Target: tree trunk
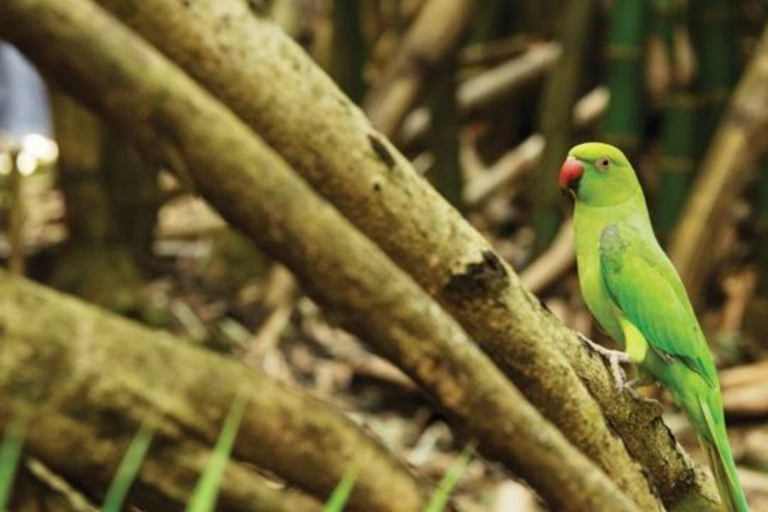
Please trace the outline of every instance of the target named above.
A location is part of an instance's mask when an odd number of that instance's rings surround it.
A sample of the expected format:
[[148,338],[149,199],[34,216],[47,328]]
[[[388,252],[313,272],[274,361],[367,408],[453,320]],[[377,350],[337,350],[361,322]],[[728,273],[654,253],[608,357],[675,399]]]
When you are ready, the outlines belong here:
[[[113,135],[107,133],[99,120],[73,100],[60,93],[53,93],[54,116],[60,149],[59,168],[59,182],[65,199],[67,228],[69,237],[50,281],[53,286],[120,313],[135,313],[140,306],[141,278],[138,263],[140,257],[145,263],[149,258],[151,239],[156,208],[141,200],[148,195],[145,189],[156,190],[154,182],[142,187],[123,188],[120,194],[110,192],[123,183],[110,183],[110,177],[124,176],[126,170],[135,176],[135,182],[141,183],[141,177],[147,174],[141,167],[131,165],[138,163],[138,159],[131,160],[129,150],[104,152],[108,148],[119,144]],[[141,233],[131,225],[145,226],[143,239],[131,245],[132,233]],[[133,206],[128,198],[139,199]],[[125,195],[126,188],[135,193]],[[121,172],[118,168],[131,166]]]

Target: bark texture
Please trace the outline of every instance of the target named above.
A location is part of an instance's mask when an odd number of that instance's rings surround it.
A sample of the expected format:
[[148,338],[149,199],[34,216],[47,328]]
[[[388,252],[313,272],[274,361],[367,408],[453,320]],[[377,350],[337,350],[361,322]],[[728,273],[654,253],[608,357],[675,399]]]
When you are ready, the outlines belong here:
[[[190,179],[198,190],[231,222],[257,241],[271,256],[287,265],[300,280],[308,293],[348,328],[405,371],[435,400],[456,427],[477,441],[480,452],[501,462],[528,480],[555,508],[566,511],[637,511],[636,507],[614,484],[530,405],[455,323],[426,293],[326,202],[319,198],[276,154],[229,111],[143,41],[87,0],[75,0],[63,5],[53,0],[8,0],[0,4],[0,31],[50,76],[121,129],[143,150]],[[412,510],[422,505],[412,480],[399,481],[404,489],[393,491],[394,482],[384,482],[389,473],[406,478],[393,467],[374,470],[373,458],[361,465],[365,474],[379,474],[377,481],[359,480],[352,497],[358,508]],[[264,466],[294,472],[292,480],[319,494],[328,491],[329,480],[338,481],[338,473],[310,471],[308,463],[299,468],[273,461]],[[370,139],[367,155],[372,160],[383,160],[391,153],[382,139]],[[285,448],[285,457],[310,457],[296,438],[294,447]],[[202,374],[194,382],[206,390],[216,378]],[[502,270],[500,261],[491,258],[487,263],[495,273]],[[372,490],[388,488],[386,501]],[[339,455],[348,454],[348,447],[336,445]],[[365,458],[357,447],[350,447],[356,457]],[[246,452],[258,461],[260,452]],[[325,102],[342,97],[338,91]],[[305,410],[307,419],[315,415]]]
[[[712,479],[699,479],[692,462],[673,441],[661,421],[651,424],[634,421],[639,407],[629,396],[615,396],[611,377],[599,357],[593,355],[520,284],[519,278],[488,244],[409,164],[301,49],[257,12],[251,17],[242,3],[225,0],[198,0],[188,6],[180,0],[144,0],[140,5],[126,0],[98,0],[102,4],[159,47],[235,111],[315,187],[446,307],[534,404],[565,433],[572,442],[594,460],[636,501],[654,509],[648,486],[623,446],[605,424],[606,417],[644,467],[655,468],[649,475],[668,508],[689,496],[715,497]],[[595,399],[607,410],[605,419]]]

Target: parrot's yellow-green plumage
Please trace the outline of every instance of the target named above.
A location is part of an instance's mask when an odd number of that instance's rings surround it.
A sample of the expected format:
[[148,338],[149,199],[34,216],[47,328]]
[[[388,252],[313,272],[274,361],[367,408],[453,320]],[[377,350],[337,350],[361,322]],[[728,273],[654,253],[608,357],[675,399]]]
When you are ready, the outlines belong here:
[[560,172],[560,185],[570,190],[575,200],[574,223],[578,272],[584,300],[597,321],[619,344],[634,364],[670,390],[676,402],[687,414],[707,454],[723,500],[730,512],[749,512],[728,442],[716,369],[703,334],[679,276],[654,235],[642,190],[632,166],[619,149],[603,143],[585,143],[572,148]]

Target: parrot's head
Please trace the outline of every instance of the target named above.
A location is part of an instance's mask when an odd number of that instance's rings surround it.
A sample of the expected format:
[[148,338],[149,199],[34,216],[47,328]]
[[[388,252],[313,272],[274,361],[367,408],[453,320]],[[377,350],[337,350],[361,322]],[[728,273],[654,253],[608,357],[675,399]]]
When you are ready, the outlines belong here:
[[642,192],[634,170],[626,157],[618,148],[604,143],[591,142],[578,145],[572,148],[562,166],[559,176],[559,183],[562,188],[569,191],[574,197],[576,201],[592,206],[606,206],[620,203]]

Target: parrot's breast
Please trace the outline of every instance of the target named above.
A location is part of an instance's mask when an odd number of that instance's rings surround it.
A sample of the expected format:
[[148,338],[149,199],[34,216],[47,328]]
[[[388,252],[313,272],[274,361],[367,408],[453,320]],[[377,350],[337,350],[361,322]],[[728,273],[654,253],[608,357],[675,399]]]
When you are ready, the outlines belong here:
[[600,326],[605,331],[624,349],[624,335],[619,322],[619,312],[604,285],[601,273],[599,247],[599,240],[603,229],[609,224],[622,217],[617,208],[605,208],[599,209],[585,207],[577,203],[574,218],[574,225],[578,275],[583,298],[589,310]]
[[579,253],[577,260],[579,279],[583,298],[589,310],[600,326],[606,332],[623,347],[624,336],[619,323],[615,306],[604,286],[601,276],[600,263],[597,251],[594,251],[594,258]]

